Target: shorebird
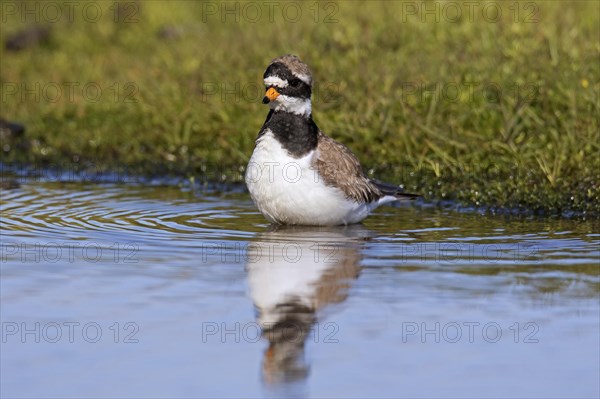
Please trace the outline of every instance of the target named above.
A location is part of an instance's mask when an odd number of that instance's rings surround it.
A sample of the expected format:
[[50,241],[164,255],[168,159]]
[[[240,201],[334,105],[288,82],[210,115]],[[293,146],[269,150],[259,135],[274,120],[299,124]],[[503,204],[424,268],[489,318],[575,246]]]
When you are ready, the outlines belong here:
[[344,145],[325,135],[317,126],[312,117],[311,95],[313,79],[309,67],[295,55],[285,55],[271,60],[263,76],[266,90],[262,103],[269,104],[270,110],[257,138],[255,147],[246,171],[245,180],[252,199],[262,214],[272,223],[298,225],[346,225],[360,222],[380,205],[400,200],[415,199],[418,195],[404,193],[396,186],[368,178],[355,155]]

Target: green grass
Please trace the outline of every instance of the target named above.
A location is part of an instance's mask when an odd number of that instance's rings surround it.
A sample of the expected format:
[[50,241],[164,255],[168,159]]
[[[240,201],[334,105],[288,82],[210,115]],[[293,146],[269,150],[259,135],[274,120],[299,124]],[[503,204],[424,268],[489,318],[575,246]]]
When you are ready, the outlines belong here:
[[[261,6],[263,16],[253,23],[254,11],[241,2],[238,21],[222,12],[221,3],[207,3],[218,8],[213,16],[201,2],[136,2],[123,2],[121,20],[128,16],[128,5],[135,4],[134,23],[115,22],[114,2],[101,2],[102,17],[94,23],[82,18],[83,1],[74,13],[74,20],[42,21],[52,29],[51,41],[15,53],[2,49],[0,78],[2,93],[0,117],[23,123],[32,146],[26,151],[5,147],[3,161],[91,162],[108,170],[117,163],[135,166],[142,173],[162,172],[193,176],[217,165],[236,172],[248,161],[257,133],[268,111],[260,102],[264,67],[273,57],[294,52],[310,65],[317,83],[312,116],[325,133],[348,145],[360,158],[367,171],[382,179],[403,184],[406,190],[420,193],[430,200],[456,200],[466,205],[525,209],[546,214],[562,214],[574,211],[600,215],[600,135],[599,131],[600,53],[600,10],[597,2],[491,2],[502,7],[502,17],[490,21],[483,13],[485,2],[474,8],[471,16],[464,7],[462,20],[453,22],[455,10],[442,8],[449,3],[353,2],[321,3],[316,17],[314,3],[295,3],[303,12],[296,22],[283,17],[283,3],[276,5],[270,22],[269,6]],[[1,27],[2,40],[34,22],[5,12]],[[438,10],[439,23],[433,15],[411,15],[412,4]],[[97,102],[81,92],[86,83],[103,89]],[[169,26],[176,37],[164,39],[157,32]],[[63,88],[62,98],[49,102],[54,97],[53,82]],[[23,91],[24,85],[40,94],[38,99]],[[69,97],[68,82],[80,83]],[[294,18],[294,9],[287,8],[289,18]],[[323,21],[332,12],[334,21]]]

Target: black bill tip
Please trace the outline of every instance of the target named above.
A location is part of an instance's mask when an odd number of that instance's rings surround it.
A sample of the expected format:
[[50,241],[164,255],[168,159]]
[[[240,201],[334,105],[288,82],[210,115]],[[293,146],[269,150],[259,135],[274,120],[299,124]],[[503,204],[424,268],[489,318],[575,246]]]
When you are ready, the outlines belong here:
[[268,104],[270,101],[268,97],[266,96],[264,96],[262,100],[263,105],[264,104]]

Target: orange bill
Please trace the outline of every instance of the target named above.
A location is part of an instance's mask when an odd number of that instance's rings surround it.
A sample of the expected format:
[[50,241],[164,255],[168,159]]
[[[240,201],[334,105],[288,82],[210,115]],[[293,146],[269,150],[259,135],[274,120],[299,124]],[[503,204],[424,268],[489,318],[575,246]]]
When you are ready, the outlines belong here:
[[264,98],[263,99],[263,103],[266,104],[276,99],[276,98],[281,94],[277,92],[275,88],[271,87],[266,91]]

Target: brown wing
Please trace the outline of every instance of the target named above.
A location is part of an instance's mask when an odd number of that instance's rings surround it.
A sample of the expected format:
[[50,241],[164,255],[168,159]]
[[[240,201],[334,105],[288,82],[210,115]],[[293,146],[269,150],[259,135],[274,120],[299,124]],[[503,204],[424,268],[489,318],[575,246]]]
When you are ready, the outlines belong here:
[[346,146],[319,132],[318,141],[318,150],[315,158],[313,161],[313,167],[317,168],[319,174],[326,184],[341,189],[345,194],[347,198],[352,199],[358,202],[371,202],[379,199],[382,195],[380,190],[365,175],[358,160]]

